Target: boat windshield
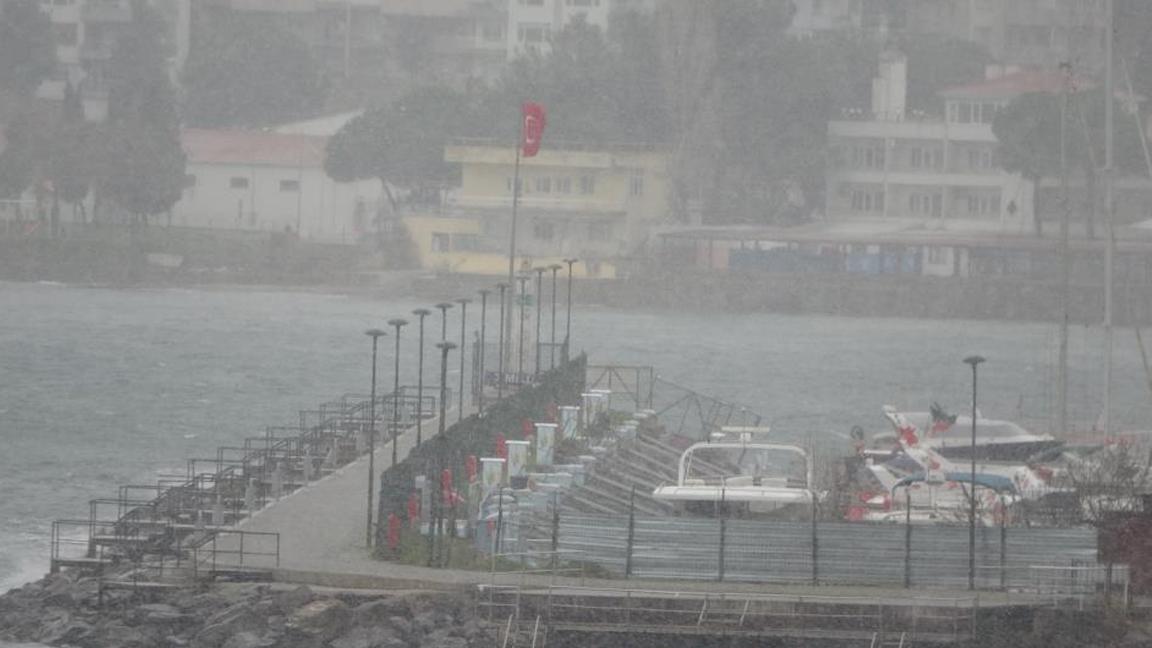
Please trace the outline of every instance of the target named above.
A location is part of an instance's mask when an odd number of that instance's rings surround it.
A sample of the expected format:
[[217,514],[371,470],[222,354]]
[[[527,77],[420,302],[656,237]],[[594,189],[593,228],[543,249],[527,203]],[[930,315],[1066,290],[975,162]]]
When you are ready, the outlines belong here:
[[731,487],[748,486],[764,486],[798,488],[807,488],[807,466],[803,456],[795,452],[779,449],[748,447],[699,447],[690,452],[685,463],[685,485],[723,485]]

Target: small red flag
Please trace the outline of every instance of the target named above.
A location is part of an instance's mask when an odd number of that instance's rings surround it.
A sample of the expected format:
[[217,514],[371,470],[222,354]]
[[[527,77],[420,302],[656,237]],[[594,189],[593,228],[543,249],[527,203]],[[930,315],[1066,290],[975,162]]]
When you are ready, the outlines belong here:
[[522,155],[527,158],[537,155],[541,145],[542,138],[546,123],[546,112],[543,105],[532,102],[523,102],[522,107],[522,119],[521,142]]
[[497,458],[507,459],[507,452],[506,437],[501,433],[497,433],[495,441],[495,453]]

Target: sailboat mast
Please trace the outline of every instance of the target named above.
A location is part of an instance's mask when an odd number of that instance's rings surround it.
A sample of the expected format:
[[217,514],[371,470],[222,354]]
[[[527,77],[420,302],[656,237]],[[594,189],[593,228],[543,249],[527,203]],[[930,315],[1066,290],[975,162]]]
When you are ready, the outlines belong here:
[[1105,436],[1111,435],[1111,402],[1113,363],[1113,287],[1115,238],[1113,229],[1114,209],[1114,97],[1115,93],[1114,64],[1114,0],[1105,0],[1106,23],[1105,54],[1105,131],[1104,192],[1104,214],[1107,239],[1105,262],[1105,292],[1104,339],[1105,369],[1102,431]]
[[1061,183],[1062,216],[1060,223],[1060,239],[1062,286],[1062,298],[1059,337],[1058,378],[1057,395],[1057,434],[1064,435],[1067,431],[1067,408],[1068,382],[1067,378],[1070,294],[1070,275],[1069,226],[1071,205],[1068,186],[1067,123],[1072,73],[1071,61],[1061,64],[1064,72],[1060,113],[1059,148]]

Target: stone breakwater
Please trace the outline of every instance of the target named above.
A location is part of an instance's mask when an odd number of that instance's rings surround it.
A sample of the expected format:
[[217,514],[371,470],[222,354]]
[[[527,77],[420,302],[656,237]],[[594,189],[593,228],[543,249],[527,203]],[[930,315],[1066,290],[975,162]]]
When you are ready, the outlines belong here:
[[145,648],[168,647],[212,648],[316,648],[466,648],[497,645],[500,628],[473,617],[470,599],[460,594],[444,593],[319,592],[304,586],[225,584],[148,593],[125,590],[105,590],[102,606],[99,601],[99,582],[94,578],[60,573],[0,595],[0,642],[38,642],[50,645],[84,648]]

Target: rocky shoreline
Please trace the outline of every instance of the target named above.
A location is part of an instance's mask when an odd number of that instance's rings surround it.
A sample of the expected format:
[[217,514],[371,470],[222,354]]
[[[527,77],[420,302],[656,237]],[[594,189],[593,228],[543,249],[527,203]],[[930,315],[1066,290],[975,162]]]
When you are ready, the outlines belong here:
[[447,592],[360,592],[315,590],[305,586],[223,583],[160,591],[109,590],[100,597],[99,582],[95,577],[65,573],[50,576],[0,596],[0,642],[37,642],[54,646],[74,646],[78,648],[143,648],[166,647],[215,648],[308,648],[326,646],[332,648],[464,648],[496,645],[500,629],[473,616],[470,600],[462,594]]

